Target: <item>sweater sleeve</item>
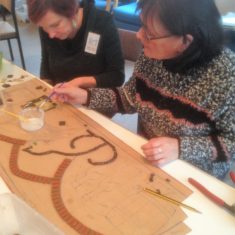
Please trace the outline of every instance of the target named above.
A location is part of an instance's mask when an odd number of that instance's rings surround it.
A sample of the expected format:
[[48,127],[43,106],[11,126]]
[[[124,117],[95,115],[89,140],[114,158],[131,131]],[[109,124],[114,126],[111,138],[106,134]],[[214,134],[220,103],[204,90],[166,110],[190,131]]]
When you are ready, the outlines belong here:
[[194,165],[219,178],[223,179],[228,171],[229,171],[232,158],[235,158],[235,85],[231,85],[230,90],[226,95],[225,101],[219,112],[218,111],[219,115],[214,120],[216,131],[213,135],[209,136],[188,136],[180,137],[180,159],[184,160]]
[[123,113],[128,114],[135,113],[136,111],[136,105],[134,100],[133,99],[134,95],[133,94],[135,91],[135,78],[133,77],[122,87],[110,89],[104,88],[92,88],[88,89],[89,91],[89,95],[88,108],[90,108],[105,114],[110,113],[114,114],[117,113]]
[[97,87],[117,87],[122,85],[124,81],[124,61],[121,48],[119,36],[111,15],[107,15],[107,16],[103,18],[103,23],[102,44],[103,56],[104,60],[105,68],[103,72],[95,76],[96,81],[97,83]]

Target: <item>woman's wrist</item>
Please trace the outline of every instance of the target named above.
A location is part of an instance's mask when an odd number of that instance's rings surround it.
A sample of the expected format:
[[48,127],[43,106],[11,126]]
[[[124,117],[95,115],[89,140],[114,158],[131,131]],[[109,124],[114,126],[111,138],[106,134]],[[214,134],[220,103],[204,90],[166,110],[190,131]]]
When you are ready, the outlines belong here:
[[90,90],[84,90],[84,94],[85,92],[84,97],[84,98],[82,102],[82,105],[87,106],[88,106],[90,102],[90,98],[91,94]]

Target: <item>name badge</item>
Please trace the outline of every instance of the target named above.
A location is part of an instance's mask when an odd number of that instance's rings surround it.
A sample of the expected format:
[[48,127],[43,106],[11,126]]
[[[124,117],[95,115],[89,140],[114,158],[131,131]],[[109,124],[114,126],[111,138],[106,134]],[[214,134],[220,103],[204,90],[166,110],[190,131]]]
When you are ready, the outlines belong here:
[[95,33],[89,32],[88,35],[87,42],[86,40],[85,52],[92,54],[94,54],[94,56],[97,52],[98,47],[100,38],[100,35]]

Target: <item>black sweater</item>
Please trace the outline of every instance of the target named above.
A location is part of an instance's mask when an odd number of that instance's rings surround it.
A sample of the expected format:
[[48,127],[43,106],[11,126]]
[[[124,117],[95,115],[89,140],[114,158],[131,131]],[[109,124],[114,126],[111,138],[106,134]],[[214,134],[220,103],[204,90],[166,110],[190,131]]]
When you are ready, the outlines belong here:
[[[64,81],[68,81],[76,77],[83,76],[94,76],[97,83],[97,87],[114,87],[121,86],[124,81],[124,62],[121,50],[120,42],[117,30],[115,26],[111,15],[107,12],[96,9],[93,5],[87,4],[84,0],[83,8],[84,12],[82,25],[74,38],[72,39],[61,40],[57,39],[50,39],[47,33],[40,29],[39,30],[42,50],[41,73],[41,78],[52,80],[53,84]],[[96,55],[85,52],[85,48],[88,32],[92,32],[100,35],[100,39]]]

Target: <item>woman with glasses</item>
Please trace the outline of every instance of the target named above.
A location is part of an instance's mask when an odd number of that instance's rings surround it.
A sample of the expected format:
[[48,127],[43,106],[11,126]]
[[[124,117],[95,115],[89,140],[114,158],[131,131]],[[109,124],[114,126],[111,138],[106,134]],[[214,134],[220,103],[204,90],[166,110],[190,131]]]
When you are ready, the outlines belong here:
[[40,72],[41,78],[54,85],[59,82],[70,81],[71,84],[81,87],[114,87],[122,85],[124,81],[124,63],[118,33],[111,16],[108,12],[96,9],[92,0],[27,0],[29,19],[38,26],[40,35],[42,52],[41,68]]
[[140,0],[138,5],[141,11],[142,27],[137,33],[137,37],[143,45],[143,52],[136,63],[133,75],[123,87],[112,89],[79,89],[66,84],[61,88],[55,87],[58,99],[66,102],[82,104],[101,112],[111,111],[125,113],[139,113],[142,127],[145,135],[149,140],[142,148],[145,158],[158,167],[176,159],[182,159],[221,179],[225,176],[229,170],[232,158],[235,157],[235,54],[228,49],[223,47],[223,30],[221,24],[221,18],[213,0]]

